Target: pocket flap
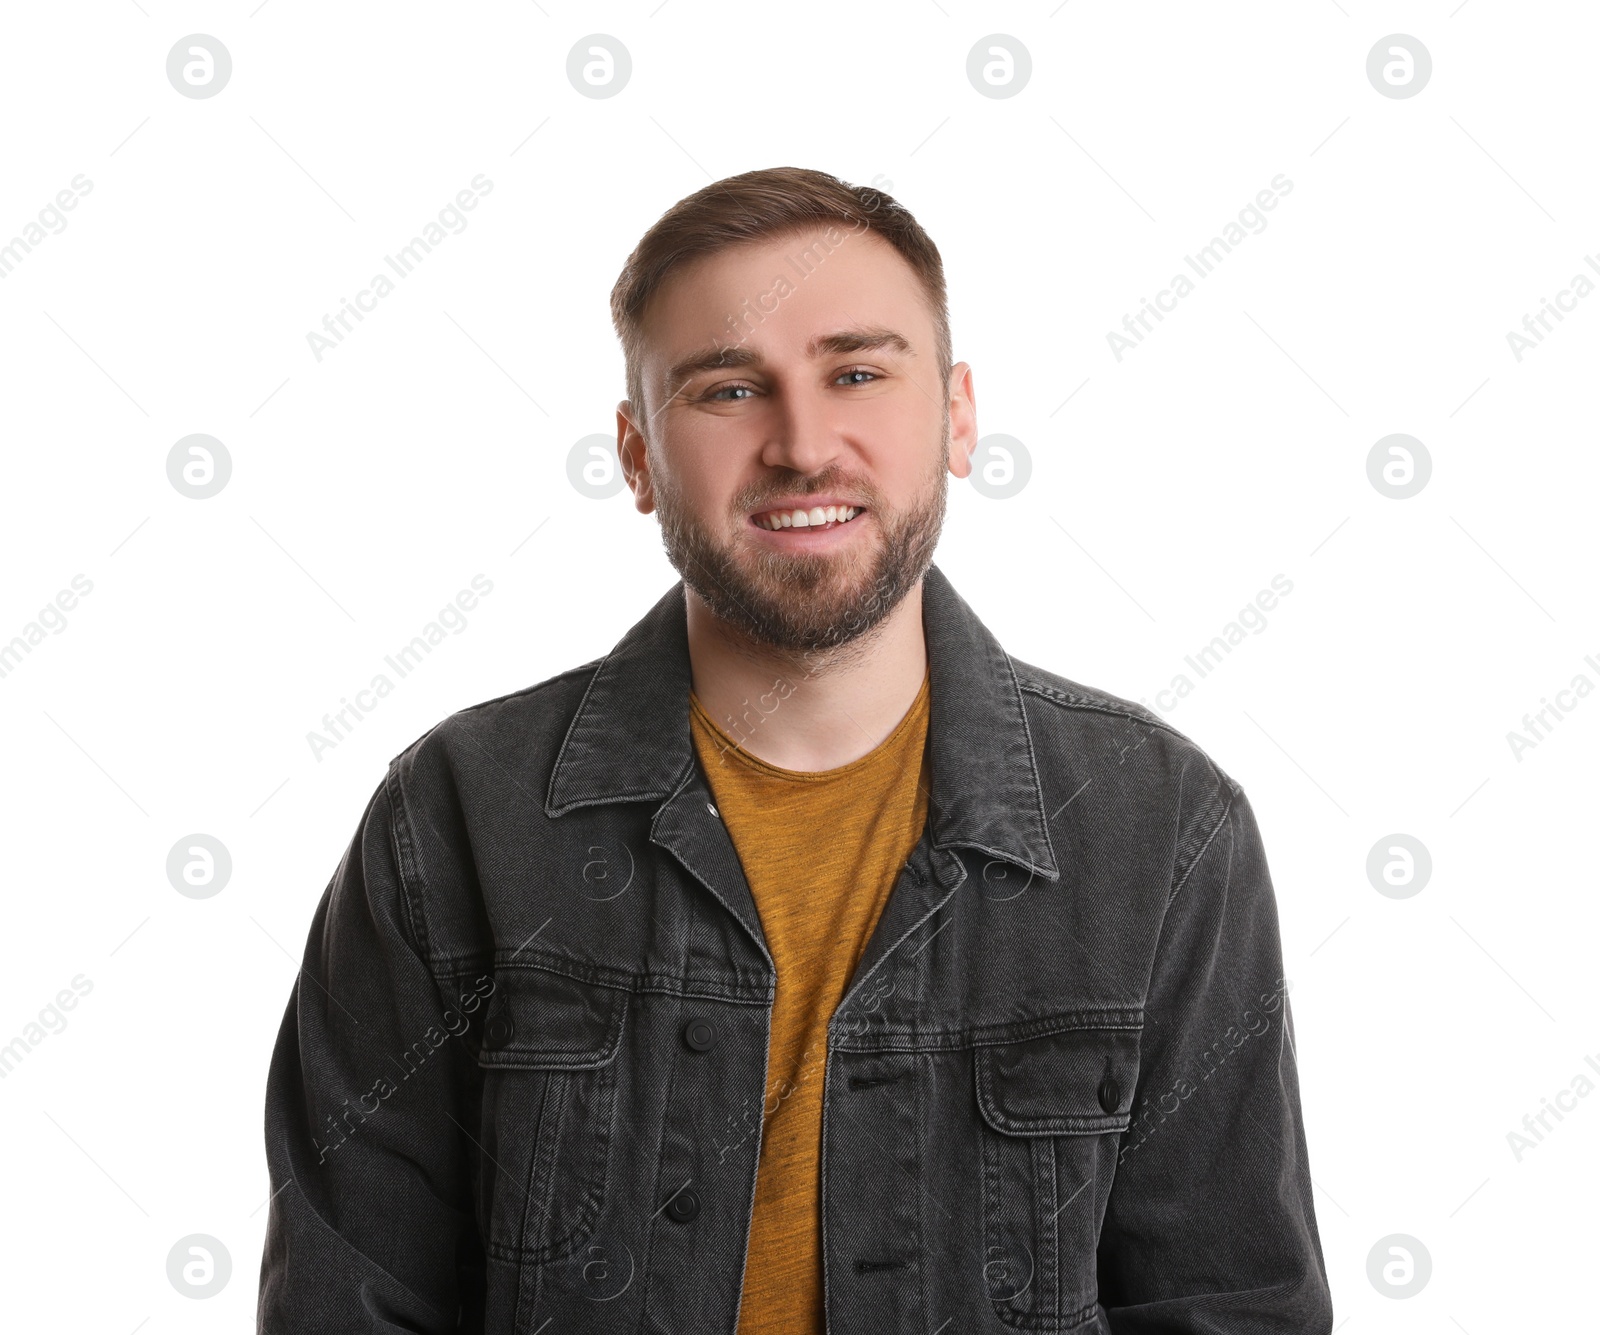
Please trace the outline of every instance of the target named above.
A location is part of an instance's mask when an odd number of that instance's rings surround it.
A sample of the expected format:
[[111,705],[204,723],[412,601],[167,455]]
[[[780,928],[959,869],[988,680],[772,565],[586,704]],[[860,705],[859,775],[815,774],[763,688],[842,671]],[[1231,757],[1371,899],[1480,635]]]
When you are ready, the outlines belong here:
[[591,983],[540,968],[496,971],[496,986],[484,1017],[478,1065],[490,1068],[586,1068],[604,1065],[616,1057],[630,994],[622,990]]
[[1022,1040],[982,1045],[975,1048],[975,1075],[978,1104],[985,1121],[998,1132],[1016,1135],[1084,1134],[1127,1129],[1130,1124],[1134,1086],[1137,1078],[1140,1025],[1121,1027],[1076,1027]]

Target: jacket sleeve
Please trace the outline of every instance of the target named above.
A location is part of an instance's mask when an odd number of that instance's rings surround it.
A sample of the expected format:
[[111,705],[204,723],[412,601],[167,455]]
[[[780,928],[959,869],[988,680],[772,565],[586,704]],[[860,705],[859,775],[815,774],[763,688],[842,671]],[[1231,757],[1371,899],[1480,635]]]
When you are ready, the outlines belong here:
[[461,1105],[472,1060],[459,1036],[468,1026],[457,1005],[444,999],[418,942],[427,938],[400,870],[398,771],[391,764],[318,906],[272,1057],[266,1088],[266,1147],[272,1195],[261,1267],[257,1335],[353,1335],[357,1332],[453,1332],[461,1329],[457,1248],[469,1251],[475,1239],[464,1128],[473,1125]]
[[1243,791],[1215,768],[1220,816],[1196,832],[1192,856],[1183,845],[1157,947],[1147,997],[1132,1125],[1123,1139],[1103,1226],[1098,1261],[1102,1305],[1114,1335],[1328,1335],[1333,1311],[1314,1212],[1298,1085],[1294,1039],[1273,889],[1255,816]]

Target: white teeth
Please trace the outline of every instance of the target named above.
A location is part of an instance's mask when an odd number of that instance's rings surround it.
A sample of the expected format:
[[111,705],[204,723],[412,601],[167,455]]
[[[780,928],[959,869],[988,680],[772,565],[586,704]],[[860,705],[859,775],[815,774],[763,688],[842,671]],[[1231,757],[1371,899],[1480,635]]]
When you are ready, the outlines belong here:
[[860,513],[858,507],[831,505],[826,507],[814,507],[808,510],[799,508],[789,511],[773,511],[757,516],[756,521],[760,526],[776,531],[790,527],[803,527],[818,526],[833,522],[848,522]]

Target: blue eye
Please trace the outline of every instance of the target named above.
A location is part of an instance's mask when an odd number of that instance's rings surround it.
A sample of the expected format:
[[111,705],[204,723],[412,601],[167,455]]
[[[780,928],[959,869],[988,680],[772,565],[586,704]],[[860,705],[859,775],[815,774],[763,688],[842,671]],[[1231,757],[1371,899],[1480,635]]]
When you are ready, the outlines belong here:
[[[744,398],[733,398],[728,396],[739,394],[752,397],[758,393],[753,387],[739,383],[720,385],[701,396],[701,401],[718,402],[733,402],[744,401]],[[851,368],[838,374],[833,382],[836,386],[844,382],[853,385],[860,385],[874,382],[882,377],[878,373],[865,368]]]

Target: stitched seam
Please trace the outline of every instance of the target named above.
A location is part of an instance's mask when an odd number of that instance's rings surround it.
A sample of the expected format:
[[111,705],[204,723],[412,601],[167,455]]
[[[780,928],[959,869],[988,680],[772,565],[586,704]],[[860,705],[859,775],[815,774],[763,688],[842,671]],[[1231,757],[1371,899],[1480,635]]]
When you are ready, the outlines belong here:
[[[504,1047],[478,1052],[478,1065],[483,1070],[518,1069],[589,1070],[609,1065],[618,1052],[627,1004],[613,1001],[612,1014],[602,1046],[596,1049],[556,1050],[525,1045],[519,1047],[515,1034],[511,1043]],[[542,1059],[531,1064],[526,1059],[531,1055]],[[514,1060],[519,1054],[524,1060]],[[504,1056],[511,1060],[496,1060]]]
[[461,708],[435,724],[417,737],[390,760],[391,765],[414,753],[437,732],[459,718],[490,706],[532,695],[540,691],[558,684],[582,672],[597,668],[602,660],[595,659],[529,686]]
[[[823,1325],[826,1330],[830,1310],[828,1248],[826,1244],[829,1197],[829,1167],[831,1156],[827,1153],[829,1106],[838,1099],[837,1092],[832,1100],[828,1096],[829,1076],[835,1065],[835,1052],[824,1034],[823,1112],[820,1140],[821,1170],[819,1188],[819,1216],[822,1223],[821,1234],[823,1241],[821,1246],[823,1315]],[[770,1066],[770,1021],[769,1017],[769,1037],[763,1056],[763,1084],[762,1117],[759,1125],[756,1157],[758,1174],[760,1141],[765,1128],[765,1084]],[[747,1222],[745,1245],[745,1272],[748,1276],[749,1235],[753,1228],[753,1217]],[[742,1304],[742,1294],[736,1304],[736,1321]],[[752,1182],[751,1199],[753,1205],[755,1186]]]
[[1060,1193],[1056,1157],[1058,1137],[1036,1138],[1034,1155],[1039,1183],[1035,1196],[1039,1212],[1038,1233],[1041,1252],[1046,1256],[1045,1285],[1041,1290],[1046,1311],[1056,1313],[1061,1304],[1061,1274],[1062,1264],[1058,1202]]
[[[1102,1134],[1127,1131],[1131,1125],[1132,1114],[1103,1113],[1087,1114],[1064,1113],[1035,1115],[1029,1118],[1013,1118],[1003,1112],[995,1099],[989,1060],[985,1052],[977,1049],[975,1056],[979,1107],[984,1121],[996,1132],[1007,1136],[1050,1137]],[[1024,1132],[1013,1129],[1023,1121],[1044,1126],[1041,1131]]]
[[1066,1332],[1086,1322],[1096,1315],[1100,1305],[1096,1302],[1061,1317],[1023,1312],[994,1303],[992,1305],[998,1317],[1008,1324],[1020,1329],[1054,1332]]
[[550,770],[550,778],[546,793],[546,811],[552,815],[563,814],[568,808],[558,808],[553,805],[553,794],[556,776],[561,773],[565,757],[578,723],[582,717],[606,659],[601,659],[594,665],[595,669],[568,724]]
[[[540,1086],[539,1108],[534,1121],[532,1147],[527,1180],[522,1184],[523,1208],[519,1214],[515,1234],[519,1248],[528,1228],[528,1214],[532,1207],[531,1190],[538,1171],[538,1148],[541,1130],[547,1119],[551,1101],[552,1076],[545,1079]],[[530,1324],[532,1308],[536,1305],[537,1286],[528,1273],[526,1267],[518,1265],[514,1308],[518,1325]],[[499,1255],[500,1247],[492,1238],[484,1237],[485,1249],[488,1254],[503,1260],[508,1258]],[[526,1310],[530,1315],[524,1320]]]
[[[652,1284],[655,1271],[653,1264],[654,1249],[662,1226],[659,1221],[663,1193],[662,1186],[667,1166],[666,1139],[671,1128],[671,1115],[661,1117],[652,1157],[655,1169],[654,1182],[649,1199],[656,1206],[645,1231],[641,1268],[644,1276],[639,1305],[641,1314],[640,1331],[646,1330],[651,1315]],[[681,1045],[674,1047],[672,1060],[668,1067],[666,1088],[663,1092],[661,1107],[670,1110],[677,1105],[677,1089],[684,1058]]]
[[1219,832],[1230,819],[1237,789],[1230,781],[1228,789],[1228,799],[1218,820],[1170,891],[1168,903],[1169,907],[1201,861]]
[[[933,1078],[917,1079],[918,1068],[930,1065],[913,1059],[909,1074],[913,1077],[911,1084],[912,1108],[917,1127],[924,1129],[914,1142],[917,1156],[917,1171],[919,1186],[915,1225],[917,1232],[917,1252],[919,1256],[926,1255],[927,1225],[926,1219],[927,1145],[926,1129],[931,1123],[925,1100],[935,1084]],[[930,1329],[929,1313],[934,1310],[931,1267],[918,1264],[917,1270],[920,1329]]]
[[597,658],[586,663],[570,668],[542,681],[526,687],[464,707],[456,712],[452,717],[468,714],[492,705],[530,695],[566,680],[583,672],[598,668],[602,660]]
[[[982,1167],[982,1191],[984,1266],[983,1272],[987,1298],[999,1310],[1012,1299],[998,1300],[986,1291],[990,1288],[989,1268],[991,1251],[999,1248],[1004,1256],[998,1208],[999,1188],[997,1154],[998,1148],[992,1137],[983,1134],[980,1127],[980,1147]],[[975,1063],[975,1078],[981,1090],[982,1073]]]
[[[535,1268],[568,1255],[590,1236],[601,1209],[608,1183],[611,1144],[615,1117],[615,1081],[608,1066],[594,1069],[602,1073],[596,1096],[600,1109],[611,1108],[610,1117],[600,1116],[601,1128],[590,1151],[588,1172],[575,1223],[566,1233],[548,1243],[522,1244],[515,1248],[485,1239],[485,1250],[497,1259],[522,1266],[531,1263]],[[552,1071],[552,1075],[563,1076],[555,1129],[546,1132],[542,1113],[530,1171],[530,1187],[540,1166],[540,1154],[546,1154],[544,1179],[548,1191],[554,1191],[555,1154],[563,1137],[567,1102],[571,1099],[570,1071]],[[530,1192],[525,1194],[525,1208],[532,1201]],[[541,1219],[550,1211],[540,1210]]]
[[971,1031],[972,1046],[991,1046],[1067,1031],[1110,1029],[1115,1030],[1142,1030],[1143,1016],[1140,1008],[1113,1008],[1062,1012],[1028,1021],[1014,1021],[978,1027]]
[[1152,724],[1191,745],[1195,745],[1191,738],[1160,717],[1137,706],[1120,705],[1099,697],[1073,695],[1042,683],[1018,679],[1021,691],[1033,694],[1063,707],[1102,714]]
[[389,833],[400,881],[401,899],[407,927],[413,939],[410,944],[423,960],[438,987],[438,976],[433,968],[428,929],[423,901],[423,880],[405,804],[404,790],[397,761],[391,760],[386,770],[384,783],[390,806]]
[[1019,694],[1019,713],[1029,760],[1033,794],[1036,805],[1035,813],[1044,842],[1046,859],[1050,864],[1055,865],[1055,853],[1049,831],[1049,822],[1045,812],[1036,754],[1025,708],[1020,707],[1020,697],[1022,686],[1010,655],[1003,654],[1013,687]]

